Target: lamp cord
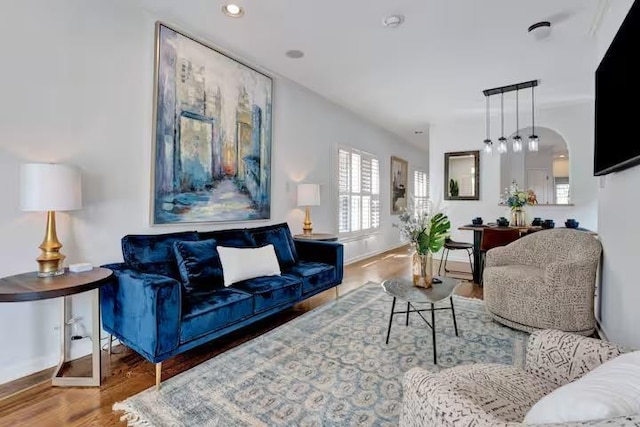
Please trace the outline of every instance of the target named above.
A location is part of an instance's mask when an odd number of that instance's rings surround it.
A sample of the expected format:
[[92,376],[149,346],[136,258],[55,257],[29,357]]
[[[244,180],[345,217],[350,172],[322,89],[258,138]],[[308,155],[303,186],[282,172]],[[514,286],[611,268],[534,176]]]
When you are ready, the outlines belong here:
[[487,94],[486,99],[486,120],[487,140],[490,140],[490,112],[489,114],[490,104],[489,97]]
[[534,99],[535,93],[534,86],[532,86],[532,135],[535,135],[535,107],[534,109],[535,104]]
[[516,136],[520,137],[519,136],[519,92],[517,88],[516,90]]

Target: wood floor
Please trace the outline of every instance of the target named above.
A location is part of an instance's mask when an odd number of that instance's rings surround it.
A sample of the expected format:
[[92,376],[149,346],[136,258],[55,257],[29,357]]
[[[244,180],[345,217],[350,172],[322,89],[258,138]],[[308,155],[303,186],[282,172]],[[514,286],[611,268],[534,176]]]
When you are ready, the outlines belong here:
[[[120,415],[111,410],[113,404],[153,386],[155,382],[155,366],[125,346],[115,346],[113,354],[109,357],[105,351],[102,356],[102,371],[103,379],[101,388],[54,388],[47,379],[52,375],[52,369],[0,386],[0,410],[0,426],[126,426],[119,419]],[[329,290],[295,306],[291,309],[224,337],[163,362],[163,381],[168,379],[244,342],[249,340],[335,298],[335,290]],[[409,253],[407,248],[401,248],[345,267],[344,281],[339,287],[339,293],[344,294],[361,286],[369,281],[380,283],[384,279],[403,275],[409,268]],[[72,375],[87,375],[90,371],[90,356],[69,363],[67,372]],[[465,281],[458,289],[458,294],[469,297],[482,298],[482,288]],[[449,268],[469,271],[469,264],[449,262]],[[470,278],[469,274],[462,274],[461,278]]]

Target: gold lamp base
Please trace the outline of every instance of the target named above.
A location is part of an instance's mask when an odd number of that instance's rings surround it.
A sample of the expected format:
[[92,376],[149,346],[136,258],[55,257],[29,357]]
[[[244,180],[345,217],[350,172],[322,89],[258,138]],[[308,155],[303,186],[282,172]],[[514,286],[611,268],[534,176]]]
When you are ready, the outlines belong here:
[[36,259],[38,263],[38,277],[48,277],[61,275],[65,273],[63,262],[66,256],[59,252],[62,247],[62,245],[57,238],[55,216],[55,211],[47,211],[47,223],[45,236],[43,242],[39,247],[42,251],[41,255]]
[[303,225],[303,235],[308,235],[306,236],[312,235],[312,224],[310,214],[310,208],[306,206],[305,211],[305,217]]

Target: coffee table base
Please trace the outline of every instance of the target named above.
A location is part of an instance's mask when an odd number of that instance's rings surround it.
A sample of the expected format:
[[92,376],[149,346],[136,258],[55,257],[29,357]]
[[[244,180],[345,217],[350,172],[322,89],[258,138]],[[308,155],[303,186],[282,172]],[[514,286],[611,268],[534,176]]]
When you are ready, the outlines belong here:
[[[453,319],[455,332],[456,336],[459,336],[458,332],[457,323],[455,315],[455,311],[452,297],[450,297],[450,307],[435,308],[434,303],[430,303],[430,308],[419,309],[414,307],[411,302],[407,302],[407,311],[395,311],[396,297],[393,297],[393,299],[386,340],[386,344],[388,345],[393,319],[396,314],[406,314],[406,326],[409,326],[409,313],[417,313],[432,330],[433,354],[434,364],[437,364],[436,340],[435,319],[435,311],[440,310],[451,310]],[[422,315],[422,312],[431,312],[431,323]]]

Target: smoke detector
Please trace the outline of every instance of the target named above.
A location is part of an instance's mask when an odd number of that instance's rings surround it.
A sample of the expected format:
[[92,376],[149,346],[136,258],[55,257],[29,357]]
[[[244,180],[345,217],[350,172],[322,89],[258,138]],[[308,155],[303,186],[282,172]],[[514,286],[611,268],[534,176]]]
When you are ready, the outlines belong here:
[[548,21],[541,21],[532,25],[528,28],[528,32],[533,35],[536,40],[540,40],[545,38],[549,36],[551,32],[551,23]]
[[387,28],[396,28],[400,26],[404,21],[404,19],[405,19],[403,15],[391,15],[382,19],[382,25]]

